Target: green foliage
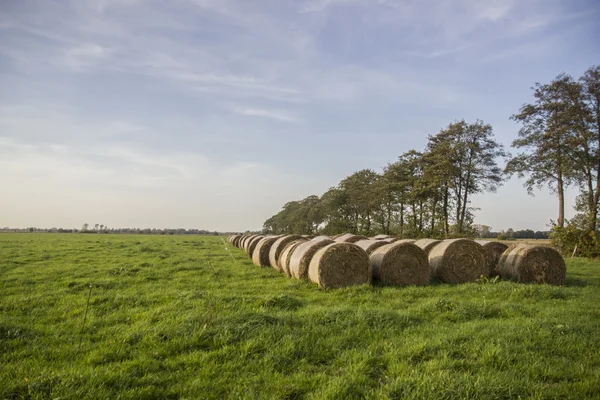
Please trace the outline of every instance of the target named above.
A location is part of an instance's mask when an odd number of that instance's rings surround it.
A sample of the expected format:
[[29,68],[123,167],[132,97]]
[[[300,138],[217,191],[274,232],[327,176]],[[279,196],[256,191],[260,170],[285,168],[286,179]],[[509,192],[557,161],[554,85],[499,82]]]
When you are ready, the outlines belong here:
[[472,194],[495,190],[503,181],[502,171],[497,164],[497,158],[504,155],[503,147],[494,140],[491,126],[478,120],[474,123],[468,123],[463,120],[451,124],[429,139],[426,152],[411,150],[401,155],[396,162],[388,164],[381,173],[366,169],[355,172],[327,191],[322,197],[310,196],[303,200],[288,202],[280,212],[265,221],[263,229],[266,233],[326,234],[330,235],[346,232],[368,236],[381,233],[415,238],[424,237],[447,237],[471,235],[476,234],[471,228],[474,208],[469,205]]
[[521,107],[518,114],[513,115],[512,119],[521,124],[519,138],[513,141],[512,146],[520,150],[508,163],[504,172],[527,178],[525,185],[528,191],[547,185],[558,195],[559,213],[557,224],[561,228],[565,226],[564,211],[564,188],[571,184],[577,184],[580,190],[585,196],[586,230],[594,232],[598,229],[598,212],[600,198],[600,66],[593,66],[577,81],[567,74],[561,74],[548,84],[536,83],[533,89],[534,101]]
[[600,233],[587,231],[578,227],[574,224],[567,224],[567,226],[562,228],[558,226],[554,227],[550,236],[551,241],[554,247],[565,256],[571,256],[576,249],[576,255],[583,257],[600,257]]
[[[600,318],[600,263],[591,260],[567,258],[568,270],[566,286],[528,285],[502,281],[456,285],[437,284],[425,287],[391,287],[363,286],[331,291],[319,290],[315,285],[287,278],[272,269],[254,267],[241,250],[231,249],[231,257],[220,237],[180,236],[29,234],[0,234],[0,398],[12,398],[226,399],[419,398],[438,399],[483,398],[597,398],[600,360],[600,339],[597,322]],[[90,283],[93,287],[86,329],[81,330]]]

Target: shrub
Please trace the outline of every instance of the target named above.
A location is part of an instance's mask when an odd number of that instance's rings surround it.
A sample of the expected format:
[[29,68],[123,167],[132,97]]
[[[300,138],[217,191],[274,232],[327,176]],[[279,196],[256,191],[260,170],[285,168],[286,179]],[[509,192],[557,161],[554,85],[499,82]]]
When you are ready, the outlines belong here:
[[553,245],[561,254],[569,256],[573,254],[575,248],[577,248],[576,255],[583,257],[600,257],[600,236],[597,232],[587,231],[579,228],[573,224],[570,224],[563,228],[556,226],[553,229],[550,238]]

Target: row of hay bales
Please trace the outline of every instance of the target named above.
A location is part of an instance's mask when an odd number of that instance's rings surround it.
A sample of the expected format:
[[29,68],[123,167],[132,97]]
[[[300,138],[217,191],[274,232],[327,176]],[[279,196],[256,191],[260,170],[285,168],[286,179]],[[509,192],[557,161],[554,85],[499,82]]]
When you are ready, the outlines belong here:
[[508,246],[500,242],[463,239],[436,240],[432,239],[399,239],[386,235],[370,237],[348,234],[331,237],[323,236],[282,235],[278,236],[253,234],[231,235],[228,240],[233,246],[243,249],[256,266],[271,267],[293,278],[308,279],[323,288],[337,288],[368,283],[375,280],[387,285],[428,285],[433,278],[449,284],[471,282],[484,277],[496,276],[525,283],[546,283],[559,285],[564,283],[566,272],[565,262],[560,254],[550,247],[520,244]]

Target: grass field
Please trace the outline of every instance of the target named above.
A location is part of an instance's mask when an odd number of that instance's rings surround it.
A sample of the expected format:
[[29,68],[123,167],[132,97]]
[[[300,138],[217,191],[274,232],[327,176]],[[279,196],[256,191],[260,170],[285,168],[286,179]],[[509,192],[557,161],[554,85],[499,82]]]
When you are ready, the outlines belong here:
[[[467,398],[600,398],[600,262],[581,259],[568,259],[567,284],[563,287],[496,282],[399,288],[365,286],[333,291],[319,290],[315,285],[286,278],[272,269],[254,267],[242,251],[225,246],[220,237],[210,237],[48,234],[0,234],[0,399],[80,399],[84,398],[129,399],[271,398],[275,399],[420,398],[460,399]],[[92,288],[86,325],[82,328],[91,284]]]

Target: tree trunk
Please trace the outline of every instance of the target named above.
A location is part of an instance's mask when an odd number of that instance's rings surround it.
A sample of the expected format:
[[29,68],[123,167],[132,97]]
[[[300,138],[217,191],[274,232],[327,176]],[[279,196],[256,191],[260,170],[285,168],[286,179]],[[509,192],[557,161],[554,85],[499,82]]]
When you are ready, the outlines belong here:
[[387,211],[387,219],[384,233],[387,235],[391,234],[390,233],[390,224],[392,212],[392,208],[391,205],[389,205]]
[[400,235],[404,234],[403,233],[404,221],[404,205],[401,201],[400,206]]
[[466,215],[467,206],[468,202],[468,194],[469,182],[471,178],[471,173],[469,172],[471,171],[467,172],[466,182],[463,199],[462,206],[461,216],[459,224],[459,233],[463,233],[464,227],[464,223]]
[[595,232],[598,227],[598,209],[600,198],[600,97],[597,102],[596,110],[595,110],[597,122],[597,127],[598,131],[596,132],[598,149],[596,169],[596,185],[593,197],[593,201],[592,208],[589,210],[590,214],[590,228],[592,232]]
[[423,201],[421,200],[419,200],[419,233],[422,233],[423,231],[423,215],[424,217]]
[[459,186],[457,193],[457,197],[456,216],[456,223],[459,224],[461,219],[460,217],[460,213],[462,208],[462,181],[461,183],[460,181]]
[[417,228],[417,213],[416,204],[413,200],[412,203],[412,213],[413,225],[413,229],[416,230]]
[[447,186],[446,185],[444,189],[443,206],[443,215],[444,221],[443,219],[444,238],[448,238],[449,234],[448,219],[448,210],[449,204],[448,200],[449,196],[449,191]]
[[557,223],[560,228],[564,228],[564,185],[562,171],[559,170],[558,175],[558,188],[559,210],[559,214]]
[[431,226],[430,230],[432,235],[435,229],[435,220],[437,203],[438,199],[436,194],[436,197],[434,197],[432,205],[431,220]]

